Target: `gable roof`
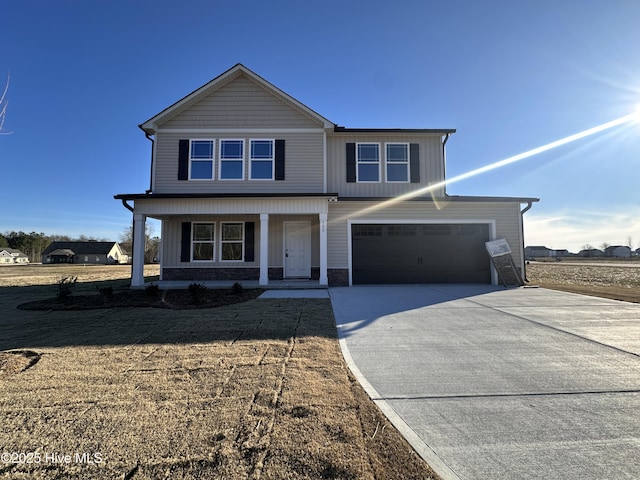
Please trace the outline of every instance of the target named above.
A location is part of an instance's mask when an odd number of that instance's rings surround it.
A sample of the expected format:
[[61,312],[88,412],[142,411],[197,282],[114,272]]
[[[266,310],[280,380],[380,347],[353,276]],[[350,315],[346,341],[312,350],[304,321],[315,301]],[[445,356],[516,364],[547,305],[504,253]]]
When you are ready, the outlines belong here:
[[77,255],[93,255],[108,254],[116,243],[117,242],[107,242],[89,241],[85,242],[81,241],[54,241],[43,251],[42,255],[48,255],[57,250],[70,250]]
[[158,124],[162,123],[176,115],[239,76],[243,74],[281,100],[305,114],[320,124],[327,129],[333,129],[336,125],[327,119],[278,88],[255,73],[242,64],[239,63],[228,70],[165,109],[138,126],[146,133],[151,135],[156,133]]

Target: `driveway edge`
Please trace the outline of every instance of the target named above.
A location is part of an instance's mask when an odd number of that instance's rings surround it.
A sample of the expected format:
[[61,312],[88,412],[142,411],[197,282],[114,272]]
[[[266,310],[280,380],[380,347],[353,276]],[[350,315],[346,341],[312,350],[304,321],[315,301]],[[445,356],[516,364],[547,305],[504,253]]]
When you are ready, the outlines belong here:
[[356,365],[350,353],[341,328],[337,326],[338,339],[341,350],[346,363],[354,376],[369,396],[392,424],[409,443],[420,456],[435,472],[442,480],[462,480],[415,432],[395,411],[379,394],[362,373]]

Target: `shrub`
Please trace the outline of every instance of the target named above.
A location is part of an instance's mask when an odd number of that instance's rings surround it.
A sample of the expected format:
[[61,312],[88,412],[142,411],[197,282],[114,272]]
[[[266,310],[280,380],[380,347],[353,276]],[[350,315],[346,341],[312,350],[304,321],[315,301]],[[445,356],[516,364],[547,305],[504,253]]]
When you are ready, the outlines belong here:
[[189,293],[190,291],[192,303],[199,303],[201,302],[206,291],[207,287],[201,284],[197,283],[193,283],[188,286]]
[[159,286],[153,283],[148,285],[145,288],[146,295],[149,297],[153,297],[154,298],[158,296],[159,292]]
[[113,299],[114,294],[113,291],[113,287],[111,286],[107,286],[109,287],[98,288],[98,291],[102,300],[109,300]]
[[231,290],[234,295],[238,295],[242,293],[244,290],[243,285],[238,282],[236,282],[232,285]]
[[57,297],[61,300],[66,300],[71,295],[77,281],[78,276],[71,276],[65,277],[60,278],[57,282]]

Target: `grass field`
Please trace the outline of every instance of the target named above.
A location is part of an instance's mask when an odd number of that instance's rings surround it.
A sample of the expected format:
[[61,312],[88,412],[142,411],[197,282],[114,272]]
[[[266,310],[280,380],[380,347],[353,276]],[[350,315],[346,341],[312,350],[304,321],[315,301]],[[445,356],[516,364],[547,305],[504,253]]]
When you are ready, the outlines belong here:
[[259,299],[215,309],[187,310],[144,308],[112,308],[83,311],[24,311],[15,308],[24,302],[54,296],[57,278],[78,274],[79,292],[95,292],[96,284],[122,286],[129,273],[128,267],[33,266],[0,268],[0,352],[0,429],[0,478],[15,479],[299,479],[337,479],[435,478],[431,471],[389,423],[350,374],[340,353],[330,301],[315,299]]
[[640,262],[582,261],[563,261],[559,262],[531,262],[527,267],[527,278],[531,284],[547,288],[638,303],[640,303]]

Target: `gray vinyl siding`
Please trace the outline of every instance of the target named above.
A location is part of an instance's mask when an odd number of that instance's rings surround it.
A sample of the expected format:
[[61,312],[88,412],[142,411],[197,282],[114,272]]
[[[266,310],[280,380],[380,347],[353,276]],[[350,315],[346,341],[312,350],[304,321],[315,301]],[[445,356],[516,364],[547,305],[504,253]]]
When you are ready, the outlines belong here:
[[168,120],[158,125],[161,128],[307,128],[322,127],[318,120],[314,119],[291,104],[269,92],[244,75],[240,75],[191,106],[173,116]]
[[[403,202],[375,211],[367,213],[362,213],[364,209],[376,204],[371,202],[348,201],[330,204],[328,219],[328,268],[348,268],[348,220],[380,222],[385,221],[392,223],[402,221],[409,223],[429,222],[434,223],[466,222],[476,220],[483,221],[494,220],[496,227],[495,238],[505,238],[511,247],[514,261],[517,266],[522,265],[522,239],[519,225],[520,207],[519,203],[495,202],[449,202],[443,201],[438,203],[413,201]],[[491,261],[487,255],[487,262]]]
[[[253,133],[245,131],[238,133],[213,133],[209,134],[184,132],[176,133],[158,133],[156,141],[155,178],[154,193],[279,193],[283,192],[306,193],[323,193],[324,177],[323,131],[313,131],[282,133],[284,132],[259,132]],[[180,139],[215,139],[214,180],[178,180],[178,147]],[[249,180],[249,139],[285,139],[285,180]],[[245,139],[244,180],[217,180],[219,173],[219,139]]]
[[[368,133],[354,134],[350,133],[340,134],[329,134],[327,140],[328,172],[328,192],[337,192],[344,197],[386,197],[395,196],[435,184],[444,180],[444,164],[442,150],[442,136],[438,134],[420,134],[387,133],[379,134]],[[420,183],[389,183],[384,181],[385,177],[384,170],[384,150],[387,142],[400,143],[419,143],[420,159]],[[346,143],[379,143],[381,151],[381,183],[348,183],[346,177]],[[444,196],[444,186],[433,191],[434,196]]]
[[[162,231],[162,250],[163,267],[192,267],[196,268],[217,267],[258,267],[260,259],[260,220],[259,215],[195,215],[163,220]],[[255,254],[253,262],[219,262],[220,223],[225,222],[241,222],[254,222],[255,228]],[[216,248],[215,262],[181,262],[180,256],[181,250],[181,230],[182,222],[216,222],[216,228],[215,248]],[[319,221],[317,215],[270,215],[269,222],[269,267],[283,267],[283,234],[285,221],[309,221],[311,229],[311,263],[313,268],[319,266]]]

